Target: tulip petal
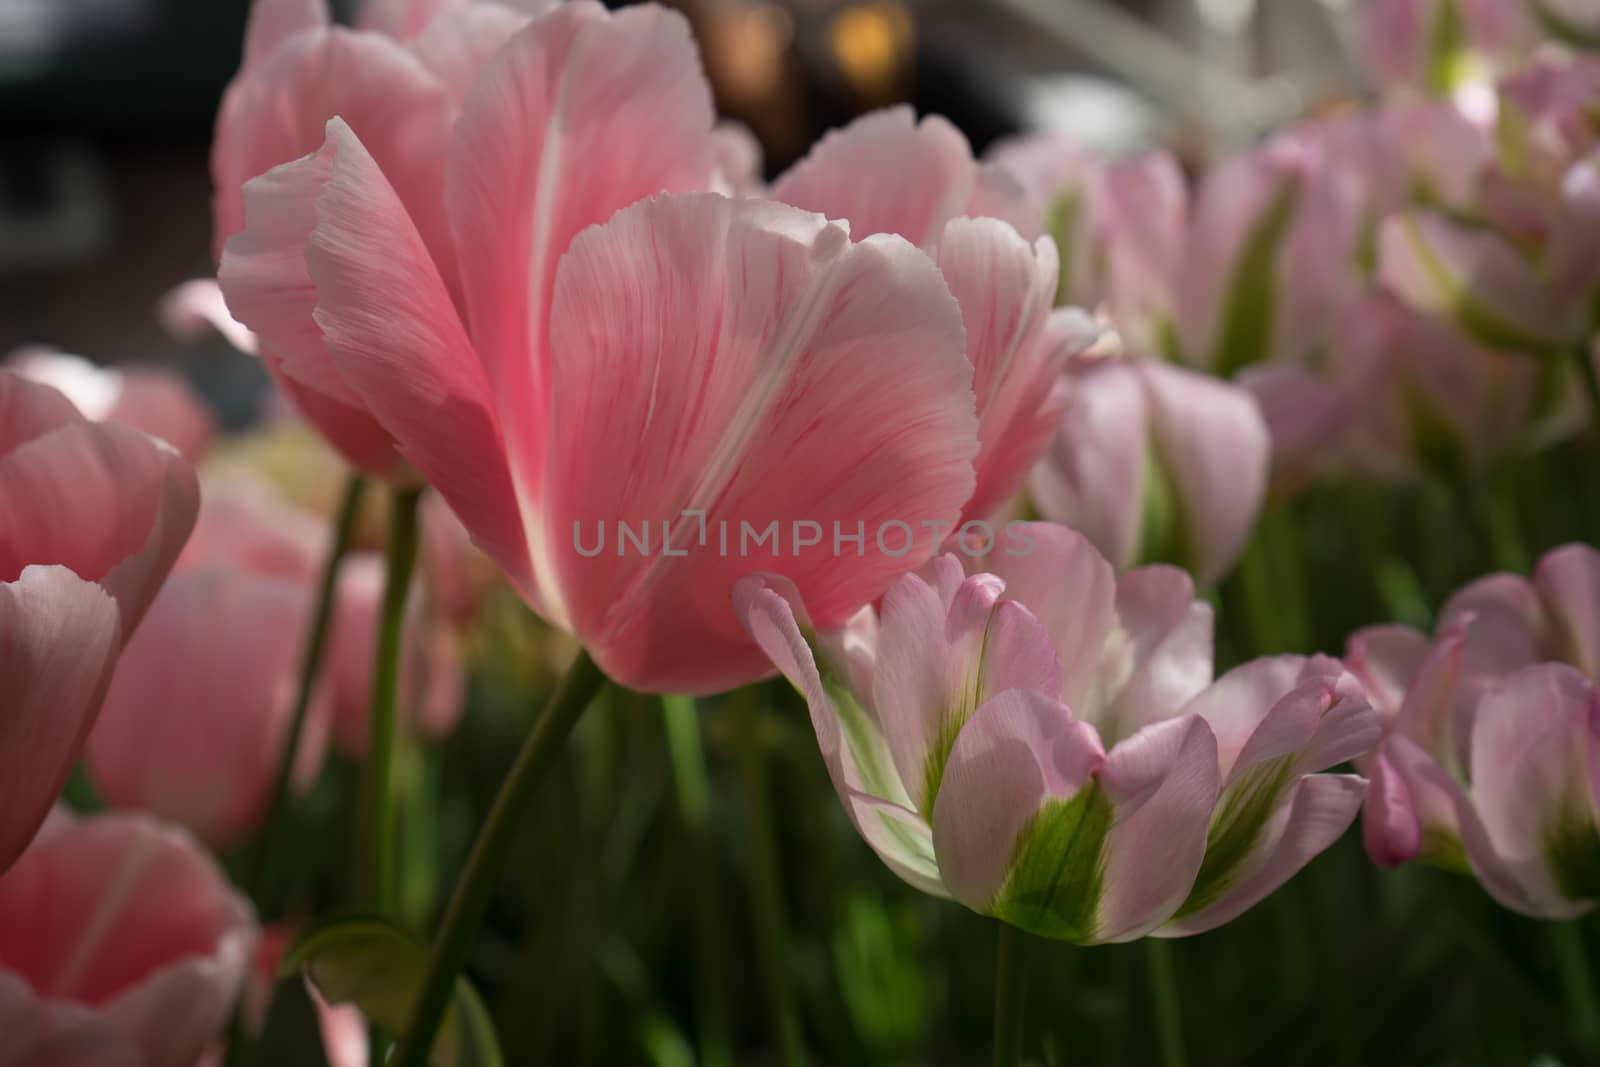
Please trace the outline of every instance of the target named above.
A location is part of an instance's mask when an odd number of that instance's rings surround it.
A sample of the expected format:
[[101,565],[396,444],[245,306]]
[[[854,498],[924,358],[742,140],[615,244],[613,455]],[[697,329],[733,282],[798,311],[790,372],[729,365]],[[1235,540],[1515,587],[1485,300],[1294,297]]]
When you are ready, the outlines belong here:
[[377,32],[402,41],[410,41],[421,35],[438,18],[453,9],[465,6],[470,0],[363,0],[355,25],[358,29]]
[[[609,675],[623,683],[695,693],[727,688],[759,675],[765,663],[726,607],[734,579],[760,568],[793,580],[819,628],[836,628],[934,550],[919,534],[897,554],[894,523],[921,532],[927,523],[950,524],[971,492],[976,435],[958,309],[929,259],[895,237],[852,244],[841,227],[783,205],[704,194],[644,201],[578,238],[562,265],[552,319],[552,424],[545,527],[572,625]],[[614,552],[583,553],[574,534],[603,522],[661,536],[653,550],[628,549],[619,538]],[[673,604],[666,615],[647,604]]]
[[14,582],[0,583],[0,677],[6,678],[6,696],[0,699],[0,863],[0,874],[20,855],[55,803],[97,715],[122,642],[116,604],[103,590],[61,566],[28,566]]
[[465,102],[449,157],[446,195],[452,230],[463,257],[461,273],[467,313],[511,453],[511,467],[525,512],[539,505],[550,399],[547,342],[558,261],[579,232],[645,196],[706,188],[711,178],[714,112],[686,19],[652,4],[610,14],[592,0],[573,0],[529,24],[500,51]]
[[1534,571],[1534,583],[1547,609],[1555,633],[1553,637],[1561,658],[1577,667],[1591,679],[1600,680],[1600,553],[1586,544],[1575,543],[1555,549],[1541,558]]
[[1369,789],[1363,808],[1363,840],[1369,856],[1380,868],[1392,869],[1412,860],[1421,852],[1424,841],[1424,829],[1413,802],[1409,784],[1384,747],[1380,748],[1368,767]]
[[1600,897],[1600,838],[1592,783],[1600,778],[1600,722],[1593,685],[1568,666],[1550,663],[1531,667],[1507,678],[1487,693],[1478,709],[1472,742],[1472,796],[1490,847],[1513,873],[1523,898],[1519,910],[1549,918],[1566,917],[1593,906]]
[[1098,919],[1097,938],[1103,941],[1125,941],[1144,935],[1169,918],[1185,899],[1201,868],[1207,844],[1207,831],[1220,787],[1215,738],[1206,722],[1198,717],[1188,716],[1155,723],[1118,743],[1109,754],[1099,780],[1113,801],[1117,819],[1107,839],[1104,894]]
[[330,25],[331,19],[326,0],[255,0],[250,6],[245,35],[244,54],[244,66],[248,68],[264,63],[274,51],[297,33]]
[[74,403],[54,387],[32,381],[13,373],[0,373],[0,457],[8,454],[20,446],[53,430],[82,423],[86,420]]
[[992,216],[1009,223],[1026,239],[1038,236],[1040,225],[1019,182],[1002,168],[977,164],[965,136],[944,118],[934,115],[918,121],[910,106],[899,106],[869,113],[819,139],[807,156],[784,173],[772,187],[773,199],[850,223],[851,233],[858,239],[874,234],[896,234],[921,247],[932,247],[950,220],[962,216]]
[[1288,881],[1313,858],[1334,843],[1353,822],[1367,789],[1367,781],[1355,775],[1310,774],[1298,780],[1275,812],[1250,857],[1243,861],[1234,879],[1219,896],[1186,902],[1179,918],[1159,931],[1160,936],[1187,936],[1215,928],[1237,917]]
[[1110,803],[1092,777],[1105,757],[1093,727],[1072,718],[1067,708],[1045,693],[1011,689],[988,700],[974,712],[956,738],[932,811],[934,843],[941,873],[954,896],[968,906],[1042,935],[1082,940],[1092,936],[1093,918],[1100,899],[1101,847],[1111,821]]
[[1150,363],[1140,365],[1149,398],[1150,423],[1155,445],[1179,500],[1181,510],[1179,544],[1182,561],[1200,582],[1213,582],[1232,566],[1248,539],[1264,500],[1271,455],[1270,435],[1253,397],[1240,387],[1176,367]]
[[413,52],[440,82],[453,104],[460,109],[495,53],[528,24],[529,15],[498,3],[479,2],[447,10],[430,24],[412,43]]
[[67,1001],[40,1001],[27,982],[12,974],[0,972],[0,1030],[6,1034],[5,1067],[59,1067],[146,1067],[142,1051],[105,1018],[82,1005]]
[[1345,663],[1365,688],[1375,707],[1389,719],[1398,715],[1410,686],[1431,653],[1431,640],[1424,634],[1407,626],[1387,624],[1362,628],[1348,639]]
[[1192,578],[1178,568],[1156,565],[1132,571],[1118,579],[1116,601],[1117,629],[1113,636],[1114,647],[1103,654],[1117,666],[1101,668],[1102,699],[1111,701],[1107,720],[1114,728],[1112,736],[1124,738],[1155,722],[1172,717],[1213,681],[1214,613],[1209,604],[1196,600]]
[[1089,347],[1100,331],[1086,315],[1073,312],[1051,315],[1057,281],[1057,258],[1054,242],[1044,237],[1031,247],[1009,226],[999,220],[957,218],[944,226],[937,250],[937,265],[961,308],[979,418],[980,453],[976,465],[978,488],[964,510],[965,517],[982,519],[995,511],[1018,489],[1027,472],[1042,453],[1059,422],[1060,408],[1046,405],[1067,359]]

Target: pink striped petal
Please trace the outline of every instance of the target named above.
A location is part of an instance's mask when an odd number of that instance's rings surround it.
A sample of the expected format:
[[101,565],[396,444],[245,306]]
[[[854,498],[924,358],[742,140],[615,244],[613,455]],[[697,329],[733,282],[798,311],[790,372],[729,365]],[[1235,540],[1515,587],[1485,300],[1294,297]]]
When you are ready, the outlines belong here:
[[989,911],[1010,874],[1020,845],[1019,835],[1047,801],[1068,801],[1085,788],[1094,788],[1094,775],[1105,758],[1096,731],[1087,724],[1073,719],[1068,709],[1046,693],[1015,689],[996,695],[975,710],[956,738],[932,812],[933,840],[941,874],[954,897],[980,913]]
[[[763,568],[791,578],[820,629],[836,627],[933,552],[924,523],[950,524],[971,492],[976,435],[958,310],[931,261],[896,237],[851,244],[842,227],[782,205],[703,194],[644,201],[578,238],[563,264],[554,304],[551,440],[559,443],[547,470],[544,550],[553,562],[564,614],[610,676],[638,688],[700,693],[758,677],[765,663],[727,608],[728,591],[739,575]],[[653,532],[649,556],[620,542],[593,556],[578,550],[601,522]],[[891,521],[906,524],[916,535],[910,549],[876,535]],[[745,523],[756,533],[771,527],[782,545],[740,544]],[[835,532],[864,540],[834,543]]]
[[60,566],[27,566],[17,580],[0,583],[0,676],[6,679],[6,695],[0,699],[0,874],[20,855],[56,801],[97,715],[122,642],[117,606],[100,588]]
[[1298,780],[1262,832],[1262,837],[1226,892],[1214,902],[1171,923],[1158,931],[1158,936],[1187,936],[1210,930],[1229,922],[1282,886],[1316,856],[1334,843],[1354,821],[1367,790],[1366,780],[1354,775],[1311,774]]
[[1045,449],[1060,420],[1064,396],[1051,403],[1053,390],[1068,358],[1085,350],[1100,334],[1089,317],[1069,311],[1051,315],[1057,284],[1057,256],[1053,241],[1043,237],[1031,248],[1011,227],[995,219],[958,219],[950,221],[942,232],[936,256],[939,268],[963,312],[968,358],[973,364],[979,423],[980,452],[976,465],[978,487],[963,513],[966,518],[986,518],[1016,492],[1026,474]]
[[1106,870],[1098,923],[1098,940],[1123,941],[1142,936],[1167,920],[1184,901],[1200,869],[1206,847],[1207,830],[1220,788],[1216,741],[1207,724],[1197,717],[1187,716],[1153,724],[1115,745],[1099,775],[1115,806],[1116,820],[1106,842]]
[[773,186],[772,195],[777,200],[847,222],[856,240],[872,234],[897,234],[924,248],[939,242],[947,222],[962,216],[992,216],[1007,222],[1026,239],[1038,236],[1041,226],[1020,183],[1004,169],[978,164],[964,135],[944,118],[930,115],[918,122],[909,106],[900,106],[867,114],[821,138],[806,157],[783,174]]
[[1575,543],[1553,550],[1542,557],[1534,570],[1534,583],[1547,610],[1555,633],[1551,635],[1562,659],[1576,666],[1592,679],[1600,679],[1600,553],[1586,544]]
[[540,506],[550,397],[550,322],[558,262],[577,234],[645,196],[708,188],[713,173],[712,101],[685,18],[652,4],[610,14],[592,0],[574,0],[537,19],[513,38],[484,73],[457,123],[448,166],[448,208],[456,244],[465,251],[461,274],[468,319],[499,413],[523,510]]

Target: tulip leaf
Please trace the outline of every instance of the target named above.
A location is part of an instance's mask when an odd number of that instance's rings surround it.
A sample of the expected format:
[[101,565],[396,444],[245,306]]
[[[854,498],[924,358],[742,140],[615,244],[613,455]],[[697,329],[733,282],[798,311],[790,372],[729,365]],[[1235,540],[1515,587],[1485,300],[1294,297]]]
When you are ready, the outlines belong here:
[[1251,856],[1260,844],[1265,830],[1295,772],[1297,754],[1292,753],[1246,768],[1226,788],[1213,815],[1201,868],[1187,898],[1174,917],[1180,919],[1197,914],[1221,900],[1235,885]]
[[1278,256],[1293,219],[1301,190],[1300,178],[1289,175],[1249,232],[1239,251],[1221,315],[1210,364],[1217,376],[1229,378],[1241,368],[1265,361],[1273,355],[1271,348],[1279,317],[1280,281],[1278,274]]
[[[376,1025],[395,1035],[404,1032],[428,962],[428,950],[414,936],[386,919],[360,916],[330,919],[307,930],[284,958],[280,974],[302,973],[329,1003],[353,1003]],[[442,1025],[429,1060],[431,1067],[501,1067],[502,1060],[494,1030],[483,1002],[465,978],[458,980],[453,1004]]]
[[1093,941],[1105,874],[1104,842],[1113,822],[1113,807],[1104,790],[1092,782],[1069,799],[1048,801],[1031,817],[1018,834],[1009,875],[990,910],[995,917],[1041,936],[1083,943]]

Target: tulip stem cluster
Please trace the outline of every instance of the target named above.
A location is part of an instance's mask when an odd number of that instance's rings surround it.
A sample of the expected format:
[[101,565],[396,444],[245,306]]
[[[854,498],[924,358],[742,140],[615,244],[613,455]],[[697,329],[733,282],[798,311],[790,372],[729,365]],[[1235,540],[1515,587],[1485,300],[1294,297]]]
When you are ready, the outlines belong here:
[[406,1033],[390,1061],[390,1067],[424,1067],[472,943],[528,813],[551,769],[556,765],[572,730],[607,679],[586,651],[580,650],[535,728],[529,734],[480,831],[438,931]]
[[274,855],[285,821],[286,800],[313,693],[327,647],[341,564],[349,549],[366,488],[366,478],[352,473],[345,486],[330,543],[323,563],[310,626],[303,651],[294,707],[275,778],[265,827],[251,861],[245,886],[258,907],[265,908]]
[[364,782],[365,862],[362,868],[367,885],[365,904],[376,914],[391,915],[396,908],[396,816],[394,798],[394,768],[398,731],[397,703],[404,617],[419,545],[418,510],[422,491],[410,489],[394,491],[390,503],[389,531],[386,546],[386,584],[377,633],[370,712],[370,747]]

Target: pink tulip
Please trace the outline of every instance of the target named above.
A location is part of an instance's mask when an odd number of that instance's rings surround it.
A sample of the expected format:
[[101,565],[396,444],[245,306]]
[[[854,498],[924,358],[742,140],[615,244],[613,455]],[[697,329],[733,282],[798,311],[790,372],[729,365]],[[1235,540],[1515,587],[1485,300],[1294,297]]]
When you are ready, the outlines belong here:
[[1410,86],[1438,94],[1460,93],[1491,80],[1496,73],[1509,68],[1536,40],[1534,20],[1529,16],[1533,0],[1369,0],[1362,9],[1361,44],[1368,70],[1377,81],[1390,86]]
[[1198,933],[1227,922],[1272,892],[1342,833],[1359,809],[1366,782],[1358,777],[1317,773],[1367,751],[1379,734],[1376,716],[1336,660],[1287,656],[1254,661],[1211,683],[1211,615],[1182,571],[1154,566],[1118,578],[1082,536],[1053,524],[1016,523],[980,561],[968,543],[893,584],[881,602],[840,629],[813,628],[792,584],[773,576],[747,576],[734,590],[740,615],[775,665],[807,698],[814,728],[842,804],[863,837],[908,884],[1045,936],[1087,943]]
[[1091,345],[1099,332],[1084,314],[1071,310],[1052,311],[1058,288],[1058,257],[1054,241],[1044,237],[1029,245],[1039,223],[1023,189],[1007,171],[975,161],[962,133],[938,116],[916,123],[910,108],[900,107],[866,116],[823,138],[806,157],[778,179],[771,192],[775,199],[848,222],[854,238],[895,233],[930,252],[961,307],[978,404],[980,452],[976,462],[977,488],[962,517],[981,520],[997,510],[1015,493],[1061,420],[1063,396],[1056,384],[1067,359]]
[[186,835],[142,815],[105,815],[79,821],[59,811],[0,883],[0,1030],[6,1034],[0,1063],[24,1067],[192,1067],[225,1026],[249,964],[257,932],[251,906],[233,891],[213,861]]
[[[609,676],[636,689],[706,693],[745,683],[770,670],[727,604],[736,577],[769,563],[804,588],[818,619],[839,623],[935,550],[928,536],[903,557],[878,548],[873,535],[885,522],[953,524],[972,491],[976,429],[959,309],[931,260],[897,237],[851,241],[845,227],[787,206],[711,195],[667,195],[611,213],[642,194],[706,182],[713,160],[710,99],[682,18],[649,5],[612,15],[590,2],[570,2],[537,19],[507,43],[467,101],[450,146],[448,209],[460,249],[463,319],[440,266],[385,172],[346,122],[332,121],[322,150],[250,184],[248,229],[229,243],[220,278],[232,309],[287,361],[340,381],[374,415],[542,615],[578,636]],[[784,544],[739,545],[744,530],[781,536]],[[847,538],[864,529],[863,541],[832,551],[834,524]],[[610,539],[594,549],[603,522]],[[545,90],[559,71],[560,94]]]
[[1568,918],[1600,903],[1600,885],[1585,881],[1581,872],[1596,861],[1592,753],[1600,732],[1600,700],[1591,681],[1600,671],[1600,552],[1576,543],[1554,550],[1540,560],[1532,581],[1508,574],[1490,575],[1463,588],[1445,605],[1436,639],[1401,626],[1379,626],[1360,631],[1350,640],[1349,661],[1385,718],[1384,736],[1368,767],[1373,782],[1364,817],[1368,851],[1380,866],[1395,866],[1415,859],[1472,873],[1505,906],[1539,918]]
[[1120,569],[1155,558],[1180,563],[1204,583],[1214,582],[1232,566],[1247,543],[1265,496],[1272,441],[1255,401],[1247,391],[1202,374],[1151,361],[1132,360],[1113,356],[1075,359],[1066,377],[1067,412],[1047,453],[1029,477],[1030,498],[1042,517],[1078,529]]
[[56,799],[93,724],[124,641],[134,632],[195,522],[197,489],[192,469],[168,447],[125,425],[90,423],[57,391],[0,371],[0,673],[7,681],[0,702],[0,873],[21,853]]
[[238,351],[254,356],[259,355],[259,342],[253,333],[232,317],[219,287],[213,278],[201,278],[182,283],[164,295],[158,305],[158,315],[165,326],[174,336],[187,339],[203,336],[213,329]]
[[[341,568],[334,620],[329,640],[327,674],[331,690],[334,743],[346,754],[360,759],[368,749],[373,661],[386,576],[383,558],[375,553],[358,553],[346,558]],[[435,740],[451,733],[459,721],[465,701],[465,678],[455,638],[442,620],[425,620],[419,597],[411,596],[403,636],[403,654],[400,672],[400,720],[421,737]]]
[[[145,623],[123,653],[86,749],[87,767],[98,792],[110,807],[143,809],[183,826],[213,847],[228,847],[250,836],[267,814],[296,694],[299,662],[312,591],[305,581],[282,576],[208,567],[177,572],[158,596]],[[299,781],[313,780],[325,749],[328,714],[325,707],[313,707],[297,762]]]
[[5,368],[27,379],[54,387],[67,397],[87,419],[123,423],[169,443],[190,462],[198,461],[209,447],[216,430],[215,419],[178,374],[160,367],[133,365],[120,368],[101,368],[81,358],[41,347],[14,352],[4,363]]
[[[243,186],[247,181],[320,148],[326,123],[337,115],[355,129],[383,167],[452,290],[459,293],[446,209],[445,154],[463,100],[493,53],[528,21],[528,16],[495,4],[464,5],[442,0],[376,0],[363,6],[356,30],[333,26],[323,0],[257,0],[250,15],[243,68],[228,88],[218,118],[212,156],[216,250],[244,228]],[[390,437],[331,368],[315,324],[308,318],[275,331],[260,349],[265,364],[298,407],[351,464],[370,475],[403,481],[416,479]]]

